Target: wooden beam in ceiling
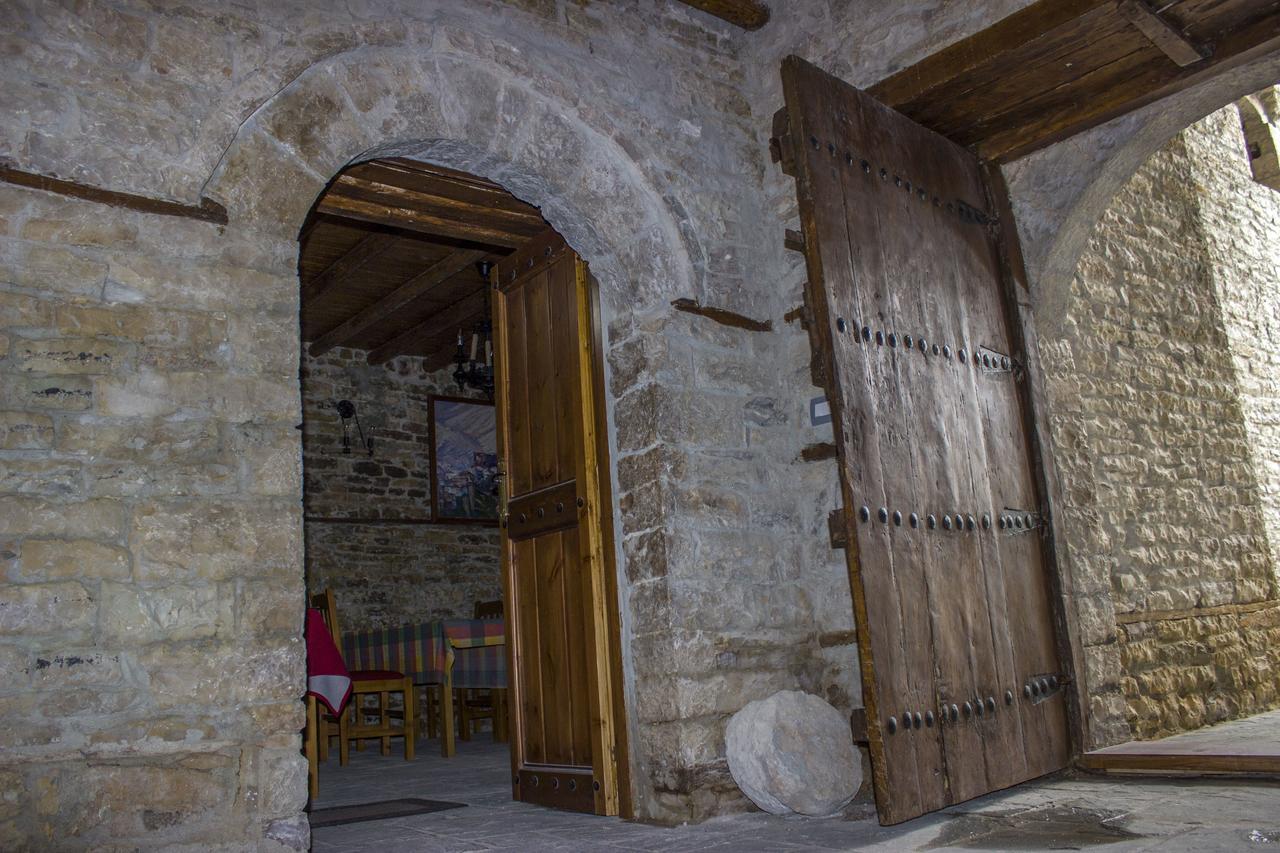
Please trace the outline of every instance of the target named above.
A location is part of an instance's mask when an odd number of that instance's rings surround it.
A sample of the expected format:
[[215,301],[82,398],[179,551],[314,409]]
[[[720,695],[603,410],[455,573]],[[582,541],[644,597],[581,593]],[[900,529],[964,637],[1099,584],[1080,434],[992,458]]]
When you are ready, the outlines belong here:
[[465,326],[467,322],[484,311],[483,285],[479,290],[371,350],[367,357],[368,363],[375,365],[382,364],[398,355],[414,352],[415,348],[441,335]]
[[[367,263],[386,252],[396,245],[400,239],[393,235],[384,233],[370,233],[344,254],[331,263],[328,267],[302,285],[301,292],[301,305],[306,306],[313,304],[315,300],[334,289]],[[311,221],[319,221],[314,216]]]
[[687,5],[747,30],[756,30],[764,26],[770,19],[770,12],[768,6],[756,0],[681,0]]
[[410,279],[374,303],[323,334],[311,344],[308,351],[313,357],[317,357],[331,349],[344,343],[403,309],[436,286],[485,256],[485,251],[467,249],[453,252],[421,273]]
[[[1152,36],[1150,19],[1139,26],[1122,9],[1117,0],[1039,0],[990,27],[945,49],[869,88],[871,95],[950,139],[974,149],[982,158],[1004,163],[1090,128],[1280,49],[1280,4],[1273,0],[1172,0],[1160,6],[1161,35]],[[1189,63],[1188,47],[1206,57],[1185,66],[1171,60],[1171,51]]]
[[1207,58],[1205,53],[1185,38],[1181,33],[1159,14],[1140,0],[1119,0],[1118,11],[1157,47],[1179,66],[1190,66]]
[[507,227],[519,233],[526,231],[538,232],[547,226],[536,208],[522,203],[517,207],[508,204],[498,205],[486,199],[473,199],[446,186],[421,189],[392,183],[399,173],[368,169],[360,173],[342,174],[329,190],[343,196],[381,201],[436,216]]
[[454,219],[432,215],[393,204],[348,197],[328,192],[315,207],[321,213],[404,229],[435,237],[463,241],[498,249],[514,249],[528,241],[528,236],[508,229],[460,222]]

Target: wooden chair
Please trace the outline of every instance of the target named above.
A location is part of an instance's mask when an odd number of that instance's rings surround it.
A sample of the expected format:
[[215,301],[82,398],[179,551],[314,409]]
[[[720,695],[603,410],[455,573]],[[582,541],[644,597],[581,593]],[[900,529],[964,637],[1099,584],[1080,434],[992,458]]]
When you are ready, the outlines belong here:
[[[458,710],[458,735],[460,739],[466,741],[470,740],[474,726],[479,720],[490,719],[495,741],[505,741],[505,716],[502,712],[505,708],[505,690],[473,689],[458,689],[458,699],[456,703]],[[474,618],[479,620],[502,619],[504,613],[502,600],[475,602],[474,611]]]
[[[338,720],[322,708],[317,708],[316,723],[318,761],[327,760],[329,738],[339,736],[339,764],[345,766],[349,759],[349,742],[354,739],[358,743],[367,737],[381,740],[381,754],[390,755],[390,738],[404,737],[404,756],[406,760],[414,759],[415,725],[415,699],[412,679],[399,672],[387,670],[348,670],[352,681],[352,694],[344,712]],[[342,649],[335,598],[331,589],[327,589],[311,598],[312,606],[321,610],[338,649]],[[398,692],[403,695],[403,712],[389,708],[389,695]],[[371,712],[363,707],[363,696],[378,696],[378,708]],[[378,723],[365,723],[366,717],[372,715],[378,716]]]

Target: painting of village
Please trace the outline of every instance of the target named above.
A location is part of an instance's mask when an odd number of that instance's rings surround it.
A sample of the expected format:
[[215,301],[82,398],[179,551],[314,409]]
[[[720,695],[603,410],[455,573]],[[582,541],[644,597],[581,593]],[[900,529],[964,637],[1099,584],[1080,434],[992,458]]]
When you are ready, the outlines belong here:
[[431,455],[433,490],[433,515],[437,521],[496,523],[498,516],[498,494],[495,410],[492,402],[448,397],[432,397],[431,402]]

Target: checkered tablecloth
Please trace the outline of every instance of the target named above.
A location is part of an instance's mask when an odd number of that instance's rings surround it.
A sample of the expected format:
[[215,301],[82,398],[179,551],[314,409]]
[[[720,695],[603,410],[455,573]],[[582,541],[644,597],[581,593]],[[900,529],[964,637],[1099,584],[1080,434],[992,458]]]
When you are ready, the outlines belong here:
[[349,669],[388,669],[404,672],[417,684],[441,684],[447,657],[446,634],[456,644],[453,677],[454,687],[479,688],[503,688],[507,687],[504,620],[453,619],[352,632],[342,634],[343,657]]

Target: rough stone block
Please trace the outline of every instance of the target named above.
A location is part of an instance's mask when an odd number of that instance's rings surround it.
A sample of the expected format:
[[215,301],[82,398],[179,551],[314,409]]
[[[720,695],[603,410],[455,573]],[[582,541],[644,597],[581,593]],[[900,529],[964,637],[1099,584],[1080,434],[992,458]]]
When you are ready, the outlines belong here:
[[60,503],[33,497],[1,496],[0,501],[0,536],[36,536],[115,540],[123,531],[127,510],[121,502],[108,499],[94,499],[80,502]]
[[232,592],[226,585],[193,585],[181,584],[142,587],[108,582],[101,586],[100,632],[104,643],[110,647],[133,648],[150,643],[164,641],[178,641],[229,636],[235,628]]
[[97,603],[82,584],[72,582],[22,585],[0,585],[0,635],[32,636],[53,634],[64,635],[70,640],[89,638],[97,613]]
[[10,408],[61,411],[85,411],[93,405],[93,381],[87,376],[65,376],[7,375],[0,377],[0,400]]
[[131,570],[131,558],[128,550],[119,546],[88,540],[26,539],[21,545],[20,568],[21,577],[28,580],[48,580],[102,578],[119,580],[129,578]]
[[9,450],[33,450],[50,448],[54,438],[53,422],[49,416],[31,412],[0,412],[0,449]]
[[237,575],[261,576],[274,571],[296,572],[301,562],[301,520],[299,508],[257,501],[242,503],[193,500],[174,500],[143,503],[135,508],[131,539],[135,555],[134,575],[143,580],[223,579]]

